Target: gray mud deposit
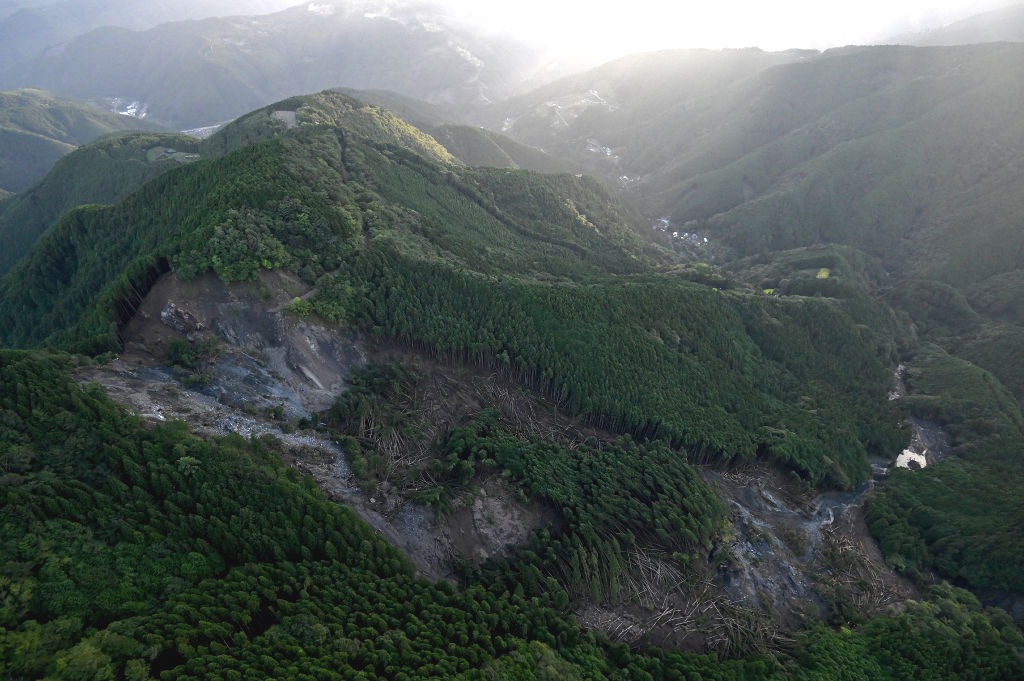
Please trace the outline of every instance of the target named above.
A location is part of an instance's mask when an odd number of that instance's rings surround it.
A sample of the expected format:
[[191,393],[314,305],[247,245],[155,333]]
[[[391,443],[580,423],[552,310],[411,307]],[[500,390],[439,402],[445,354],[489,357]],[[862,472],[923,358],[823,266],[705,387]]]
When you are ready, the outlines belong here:
[[[134,318],[121,330],[126,349],[121,357],[107,364],[80,370],[79,381],[100,383],[111,397],[143,418],[156,422],[182,420],[198,435],[213,436],[235,433],[247,438],[273,436],[280,444],[287,462],[313,477],[331,498],[349,507],[410,558],[422,575],[436,579],[451,578],[453,560],[475,560],[506,554],[509,546],[519,544],[545,522],[544,515],[518,502],[499,479],[487,482],[446,517],[438,517],[431,509],[404,498],[399,489],[361,490],[349,468],[343,449],[318,429],[290,432],[294,423],[328,409],[345,388],[348,372],[366,362],[366,352],[358,335],[292,316],[285,310],[289,301],[308,292],[302,283],[285,273],[264,273],[257,284],[229,285],[208,274],[183,283],[174,274],[164,276],[147,295]],[[216,351],[198,377],[170,364],[168,348],[172,340],[196,342],[216,340]]]
[[[297,423],[329,408],[345,387],[350,371],[367,362],[369,353],[357,334],[293,316],[286,309],[291,300],[309,293],[308,288],[287,273],[264,273],[255,284],[226,285],[210,274],[184,283],[171,274],[158,281],[123,332],[125,353],[112,363],[81,370],[79,380],[99,382],[115,400],[150,421],[183,420],[199,435],[239,434],[245,437],[275,437],[280,443],[285,461],[314,478],[331,498],[349,507],[409,557],[422,576],[449,580],[455,562],[506,556],[538,529],[554,523],[556,515],[534,504],[523,504],[499,476],[480,481],[442,516],[412,500],[414,489],[397,489],[387,480],[370,491],[361,487],[349,468],[344,450],[322,430],[292,431]],[[730,523],[704,567],[684,572],[667,557],[638,550],[626,557],[630,567],[625,597],[613,603],[579,602],[575,609],[582,623],[620,640],[677,644],[692,650],[766,649],[779,632],[830,609],[838,597],[864,613],[875,612],[916,594],[886,566],[865,525],[861,506],[871,484],[852,492],[809,495],[776,470],[759,466],[727,473],[705,470],[705,478],[730,509]],[[433,368],[430,392],[436,393],[427,414],[437,433],[423,433],[424,443],[454,425],[455,411],[498,404],[531,436],[549,437],[569,427],[508,386],[446,366]],[[217,345],[197,376],[169,363],[171,341]],[[942,430],[914,421],[915,441],[937,455],[943,452]],[[876,480],[885,475],[886,465],[876,461]],[[449,371],[461,371],[458,381]]]

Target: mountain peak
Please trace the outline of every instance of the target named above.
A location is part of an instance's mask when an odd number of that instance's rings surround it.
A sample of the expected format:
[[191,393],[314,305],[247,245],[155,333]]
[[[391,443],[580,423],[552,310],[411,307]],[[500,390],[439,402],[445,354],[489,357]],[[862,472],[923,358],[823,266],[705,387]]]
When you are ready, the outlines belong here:
[[213,135],[207,143],[212,152],[225,153],[255,142],[275,137],[296,129],[335,128],[375,143],[400,147],[436,162],[444,164],[455,164],[459,161],[433,138],[385,109],[367,104],[339,90],[326,90],[316,94],[292,97],[259,109],[236,120]]

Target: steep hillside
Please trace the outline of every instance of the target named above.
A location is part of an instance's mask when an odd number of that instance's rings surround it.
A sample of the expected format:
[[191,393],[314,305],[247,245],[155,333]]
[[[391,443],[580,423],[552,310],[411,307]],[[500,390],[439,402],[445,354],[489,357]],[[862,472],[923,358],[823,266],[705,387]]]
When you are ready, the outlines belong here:
[[[848,487],[868,477],[866,451],[899,442],[883,400],[891,359],[884,335],[854,328],[857,322],[887,323],[882,308],[847,308],[842,300],[773,301],[743,293],[718,291],[690,283],[687,271],[651,276],[668,255],[628,227],[629,215],[600,184],[583,177],[462,168],[434,140],[385,113],[331,92],[314,98],[290,100],[246,117],[208,142],[234,152],[167,173],[111,208],[89,207],[68,213],[8,276],[7,296],[0,304],[6,343],[27,346],[53,336],[82,348],[98,349],[116,344],[115,303],[162,258],[184,275],[211,269],[227,280],[250,279],[259,269],[288,267],[319,289],[309,300],[313,310],[452,357],[500,366],[594,422],[644,437],[659,436],[703,450],[710,459],[752,459],[760,454],[783,460],[812,480]],[[848,355],[845,365],[833,361],[839,347]],[[823,427],[817,423],[824,412],[837,417]],[[790,401],[796,391],[808,398],[803,406]],[[856,343],[839,344],[837,337],[858,338]],[[817,454],[825,441],[831,456]],[[100,306],[91,302],[105,289]]]
[[0,92],[0,189],[13,193],[24,191],[45,175],[57,160],[74,149],[78,145],[87,143],[104,134],[127,130],[155,130],[157,126],[116,115],[87,104],[58,97],[40,90],[23,89],[9,92]]
[[[743,255],[829,242],[850,244],[882,259],[890,271],[962,284],[1021,267],[1019,226],[1024,130],[1017,112],[1024,97],[1024,84],[1014,66],[1024,58],[1023,45],[998,44],[955,48],[874,47],[837,49],[824,53],[674,53],[628,58],[495,108],[491,123],[520,140],[585,164],[637,191],[651,219],[668,215],[673,231],[702,234],[721,247],[720,256]],[[958,257],[967,240],[976,257]]]
[[541,172],[574,172],[578,169],[577,165],[564,159],[557,158],[538,149],[518,142],[504,135],[479,127],[461,124],[467,111],[448,111],[424,101],[382,90],[368,91],[341,87],[341,91],[369,104],[381,107],[393,112],[407,122],[429,133],[449,150],[454,156],[467,165],[506,168],[519,168]]
[[90,99],[117,98],[154,119],[181,129],[222,122],[289,95],[337,86],[392,90],[437,104],[463,106],[479,101],[495,100],[510,94],[533,69],[530,55],[522,46],[494,36],[485,38],[440,19],[429,7],[397,5],[382,13],[358,3],[310,3],[269,15],[167,23],[142,32],[108,26],[75,38],[62,47],[0,71],[0,86],[15,87],[32,82],[68,95]]
[[168,134],[135,133],[108,137],[77,149],[58,161],[42,182],[0,205],[0,274],[6,273],[18,260],[26,254],[41,234],[67,210],[85,204],[110,204],[135,190],[164,171],[198,158],[198,141],[182,135]]
[[580,629],[566,614],[567,594],[555,590],[543,600],[481,579],[459,586],[417,578],[406,560],[369,527],[281,462],[282,444],[269,438],[247,440],[236,435],[200,440],[179,423],[147,427],[109,401],[96,386],[81,388],[70,381],[68,357],[5,351],[0,354],[0,452],[4,465],[0,544],[6,596],[0,609],[0,666],[14,678],[300,678],[478,678],[481,672],[499,677],[556,677],[562,679],[682,678],[735,680],[852,678],[899,679],[912,672],[938,679],[1007,679],[1021,676],[1023,639],[1004,614],[986,613],[966,592],[937,588],[930,603],[910,603],[900,611],[839,632],[817,626],[795,637],[785,651],[736,660],[653,649],[643,654]]
[[[577,160],[596,173],[617,177],[631,168],[647,153],[659,149],[666,156],[672,156],[671,147],[692,143],[692,124],[683,117],[717,96],[726,96],[733,86],[775,65],[790,63],[817,53],[791,52],[768,53],[755,49],[743,50],[682,50],[631,55],[586,72],[567,77],[526,94],[498,103],[478,114],[482,124],[555,154]],[[669,129],[661,122],[674,113],[681,128]]]
[[[35,56],[47,50],[59,49],[61,45],[74,37],[103,26],[116,26],[140,30],[149,28],[165,22],[221,16],[277,11],[294,4],[287,0],[188,0],[170,3],[135,0],[42,0],[38,2],[22,2],[0,3],[0,63],[10,65]],[[13,5],[9,11],[2,11],[6,5]]]
[[520,168],[542,173],[573,172],[577,167],[570,162],[557,158],[538,149],[517,142],[505,136],[477,127],[453,125],[444,125],[431,129],[432,135],[454,155],[467,165],[500,168]]
[[[885,273],[878,285],[893,288],[887,301],[905,314],[915,336],[900,343],[908,350],[919,341],[930,341],[992,373],[1019,399],[1024,389],[1018,361],[1024,330],[1013,311],[1022,269],[1024,172],[1019,161],[1024,151],[1024,132],[1018,112],[1024,101],[1024,82],[1013,65],[1024,59],[1024,47],[1014,43],[944,48],[874,47],[812,52],[765,54],[757,51],[675,52],[631,56],[493,107],[486,124],[618,182],[675,249],[725,265],[759,289],[788,294],[837,290],[834,279],[816,280],[814,268],[795,276],[765,270],[756,258],[795,248],[845,243],[877,259]],[[818,267],[830,267],[831,257],[824,257]]]
[[949,24],[940,28],[924,32],[900,35],[887,42],[921,46],[938,46],[965,45],[989,42],[1024,42],[1024,4],[1013,4],[1002,8],[979,14]]
[[[1021,675],[1023,641],[1008,616],[949,586],[926,589],[935,572],[991,598],[1018,597],[1022,535],[1011,519],[1020,464],[1012,449],[1023,424],[1017,404],[989,373],[919,343],[929,333],[977,328],[970,302],[943,307],[936,282],[893,282],[880,261],[851,246],[814,246],[752,257],[721,269],[681,258],[607,185],[588,176],[469,166],[433,137],[383,110],[332,91],[287,99],[244,116],[196,147],[202,158],[167,169],[109,204],[74,207],[56,220],[0,282],[0,343],[41,350],[0,352],[3,484],[0,663],[22,676],[206,678],[236,676],[402,677],[713,678],[1012,678]],[[900,421],[910,412],[950,428],[958,464],[896,474],[867,510],[885,557],[929,594],[925,604],[905,600],[909,587],[873,583],[895,576],[852,547],[864,496],[909,438]],[[458,584],[423,581],[383,539],[317,490],[317,482],[339,499],[365,499],[359,512],[386,536],[421,532],[415,515],[425,508],[493,535],[482,555],[466,536],[451,537]],[[200,425],[210,412],[226,413],[247,435],[199,439],[165,417],[161,406]],[[941,490],[973,469],[986,504],[957,504]],[[999,286],[977,286],[969,294],[995,318],[1015,314]],[[117,361],[79,374],[86,387],[72,385],[64,349]],[[99,377],[155,424],[147,427],[111,404],[89,377]],[[496,541],[502,514],[518,517],[515,542]],[[644,647],[668,642],[719,655],[707,657]],[[747,70],[764,55],[741,51],[727,70]],[[126,161],[153,150],[136,136],[127,140]],[[343,384],[345,389],[327,410],[312,406]],[[848,627],[837,631],[812,623],[818,616]],[[807,630],[776,635],[803,617]]]
[[[529,535],[529,549],[541,557],[490,567],[492,578],[548,591],[534,571],[552,574],[574,603],[625,609],[651,550],[671,573],[692,572],[695,586],[748,545],[749,524],[714,549],[725,518],[692,464],[778,466],[802,484],[854,489],[870,477],[869,455],[891,456],[904,441],[887,394],[893,360],[889,312],[866,297],[859,266],[835,267],[835,280],[857,282],[840,296],[772,298],[738,288],[729,279],[697,264],[688,265],[632,228],[634,217],[603,184],[583,176],[465,167],[433,139],[389,114],[333,91],[283,101],[242,118],[202,144],[204,159],[163,174],[113,206],[74,209],[58,222],[7,276],[0,309],[6,344],[49,344],[93,353],[149,343],[148,355],[175,357],[196,382],[212,381],[227,402],[237,400],[236,375],[264,363],[277,377],[294,374],[296,365],[314,385],[359,384],[359,376],[326,376],[303,359],[278,366],[302,348],[271,352],[251,328],[229,323],[226,310],[187,296],[146,302],[153,283],[197,277],[211,270],[226,281],[252,281],[264,270],[286,269],[298,275],[292,303],[278,302],[272,315],[312,316],[442,363],[448,376],[464,365],[548,398],[548,407],[606,433],[594,441],[536,438],[536,425],[520,427],[496,396],[472,409],[445,398],[447,416],[423,424],[405,415],[423,411],[420,403],[398,406],[373,381],[319,417],[254,398],[250,408],[329,425],[346,442],[350,465],[377,500],[405,499],[444,508],[469,494],[474,481],[508,470],[523,499],[557,511],[559,533]],[[771,641],[774,622],[793,622],[796,602],[816,610],[824,587],[806,580],[788,604],[780,591],[765,602],[751,585],[733,593],[752,622],[733,632],[729,614],[696,620],[669,635],[698,649],[762,650]],[[175,318],[177,309],[190,329],[210,329],[170,343],[158,327],[138,341],[130,320]],[[404,432],[409,452],[363,428],[367,415],[386,432]],[[581,504],[576,487],[602,485],[606,502]],[[638,465],[664,491],[650,498],[631,473]],[[822,575],[834,572],[794,548],[791,560]],[[615,529],[616,504],[627,504],[640,519]],[[572,558],[605,555],[604,566],[579,572]],[[308,331],[304,344],[333,348],[343,341]],[[802,537],[800,510],[791,511],[789,536]],[[657,630],[657,613],[646,611],[638,631]],[[717,632],[707,644],[694,628],[706,625]],[[480,414],[497,407],[503,420],[492,424]],[[571,472],[590,458],[602,463],[591,471]],[[214,362],[208,353],[219,344],[226,360]],[[423,395],[414,382],[398,395]],[[552,476],[566,478],[566,486],[547,486]],[[248,304],[245,319],[255,318],[259,304]],[[831,595],[859,587],[829,585]],[[767,603],[786,603],[777,613]]]
[[[260,138],[259,126],[248,117],[228,131],[203,143],[183,135],[165,134],[137,134],[103,139],[78,149],[59,162],[43,182],[8,202],[0,205],[0,242],[5,246],[0,253],[0,276],[24,255],[42,232],[68,209],[79,205],[112,203],[129,194],[163,171],[200,157],[221,155],[238,144],[247,144]],[[571,165],[498,134],[477,128],[449,125],[437,114],[424,116],[431,121],[420,126],[427,130],[433,130],[440,143],[448,147],[448,152],[432,142],[430,148],[418,147],[419,151],[429,157],[449,162],[456,158],[468,165],[508,168],[522,168],[543,172],[566,172],[573,169]],[[376,99],[403,103],[414,112],[433,111],[431,105],[390,93],[377,93]],[[258,116],[263,123],[270,124],[265,111]],[[346,123],[356,125],[355,118],[350,118]]]

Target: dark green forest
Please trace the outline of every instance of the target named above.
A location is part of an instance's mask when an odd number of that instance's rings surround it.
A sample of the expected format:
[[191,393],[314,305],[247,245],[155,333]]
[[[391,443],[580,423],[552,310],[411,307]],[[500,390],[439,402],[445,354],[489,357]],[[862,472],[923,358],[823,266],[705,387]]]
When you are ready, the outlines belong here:
[[132,193],[164,171],[176,167],[198,151],[197,141],[184,135],[153,133],[132,133],[112,136],[77,149],[55,163],[40,183],[0,204],[0,236],[5,246],[0,258],[0,273],[4,273],[27,253],[40,235],[66,211],[85,204],[111,204]]
[[[3,433],[0,442],[4,521],[0,529],[3,571],[0,580],[0,662],[9,678],[111,679],[354,678],[628,678],[793,679],[1014,678],[1024,674],[1024,638],[1003,612],[983,612],[973,595],[951,588],[938,589],[928,603],[909,603],[904,612],[873,620],[855,631],[813,627],[771,657],[727,661],[654,649],[636,652],[581,631],[564,609],[569,597],[555,584],[543,599],[528,594],[531,586],[473,579],[460,587],[415,578],[407,561],[345,508],[329,501],[310,479],[281,464],[274,440],[196,439],[182,423],[148,427],[108,400],[97,386],[78,387],[67,376],[76,360],[66,355],[5,351],[0,356]],[[581,536],[601,516],[571,500],[583,480],[541,484],[551,474],[531,467],[571,466],[566,453],[515,445],[480,422],[451,436],[450,455],[460,459],[466,446],[484,449],[503,465],[514,465],[533,490],[576,509]],[[657,466],[667,452],[626,449]],[[588,476],[615,462],[598,459]]]
[[[863,322],[887,323],[885,311],[868,303],[799,296],[783,299],[701,285],[660,270],[670,257],[628,227],[629,216],[597,181],[575,176],[543,176],[514,170],[477,170],[437,164],[413,151],[431,146],[397,119],[368,116],[341,95],[333,95],[339,116],[356,120],[352,130],[322,125],[323,112],[311,106],[309,127],[165,174],[114,206],[79,208],[62,219],[8,277],[8,294],[0,303],[6,343],[24,345],[47,341],[72,350],[117,351],[116,299],[133,289],[152,257],[168,258],[183,277],[212,268],[225,280],[247,280],[260,269],[288,267],[319,289],[308,301],[312,310],[452,360],[502,369],[596,426],[688,447],[704,462],[776,458],[810,481],[842,488],[856,486],[868,476],[867,453],[890,450],[901,440],[893,410],[884,399],[894,358],[891,342]],[[365,128],[387,143],[359,134]],[[227,129],[224,138],[245,133]]]
[[[244,117],[201,144],[154,136],[113,138],[76,152],[79,164],[124,178],[111,193],[97,174],[59,214],[36,214],[46,229],[0,282],[0,342],[0,375],[3,520],[0,524],[0,663],[10,678],[141,679],[214,678],[1003,679],[1024,677],[1024,638],[1007,613],[981,605],[1024,594],[1020,491],[1022,429],[1019,377],[992,353],[1013,357],[1019,314],[1003,286],[979,283],[961,293],[932,280],[892,281],[880,259],[853,246],[815,246],[751,257],[719,270],[682,260],[607,183],[587,176],[468,166],[433,138],[393,115],[337,92],[287,100]],[[288,309],[446,365],[498,375],[608,438],[580,444],[517,433],[487,408],[442,434],[422,472],[436,482],[418,498],[442,513],[483,475],[500,475],[524,499],[542,505],[557,519],[511,558],[461,566],[457,583],[424,580],[395,548],[282,459],[282,445],[271,438],[195,437],[184,423],[145,425],[109,400],[98,385],[77,386],[71,372],[121,352],[121,330],[157,278],[169,272],[184,280],[212,272],[227,282],[254,282],[261,271],[287,269],[311,289]],[[756,463],[771,466],[805,490],[855,490],[871,477],[870,457],[893,457],[909,440],[901,419],[911,414],[946,426],[956,445],[946,460],[921,471],[895,471],[869,499],[868,521],[887,561],[926,596],[835,629],[813,621],[768,647],[712,656],[614,643],[581,628],[571,613],[580,599],[616,603],[631,548],[656,551],[684,570],[708,559],[729,513],[699,473]],[[410,378],[402,366],[370,366],[320,419],[345,445],[354,473],[372,485],[379,456],[362,426],[370,413],[417,436],[396,402]],[[906,363],[907,398],[887,400],[899,362]],[[186,163],[150,151],[171,148],[201,156]],[[273,111],[295,111],[292,128]]]

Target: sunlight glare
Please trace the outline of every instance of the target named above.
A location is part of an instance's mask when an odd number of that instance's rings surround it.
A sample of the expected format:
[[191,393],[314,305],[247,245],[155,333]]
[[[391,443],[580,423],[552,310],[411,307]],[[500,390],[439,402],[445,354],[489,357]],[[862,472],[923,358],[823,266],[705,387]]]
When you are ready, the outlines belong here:
[[1008,0],[866,0],[856,3],[829,3],[818,0],[781,0],[771,3],[737,0],[671,3],[660,0],[639,0],[598,4],[576,0],[518,0],[514,3],[482,3],[477,0],[448,0],[444,3],[461,15],[477,19],[496,32],[516,33],[539,44],[555,45],[568,51],[586,51],[594,55],[686,47],[760,47],[769,51],[796,48],[824,49],[841,45],[874,42],[903,33],[939,27],[966,16],[1005,5]]

